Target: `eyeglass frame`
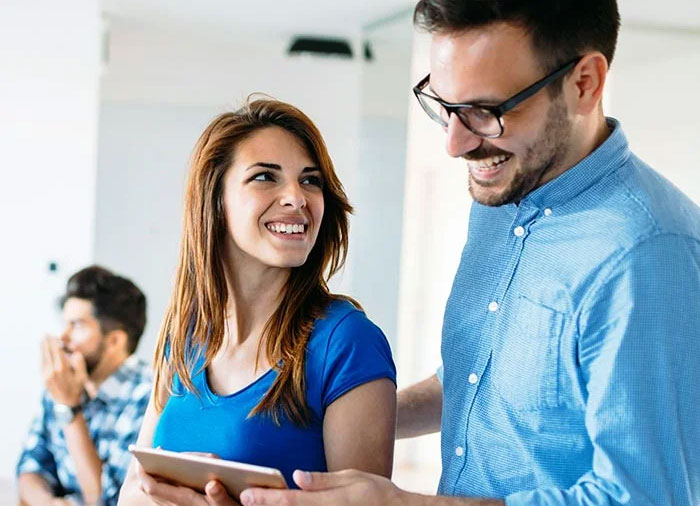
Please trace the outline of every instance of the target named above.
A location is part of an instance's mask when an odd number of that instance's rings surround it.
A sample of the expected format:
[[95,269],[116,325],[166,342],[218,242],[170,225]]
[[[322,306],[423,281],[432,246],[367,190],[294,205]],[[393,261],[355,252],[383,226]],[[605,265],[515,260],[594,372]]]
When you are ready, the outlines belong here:
[[[441,117],[435,117],[432,110],[428,110],[420,97],[422,95],[440,104],[448,114],[448,119],[453,113],[457,113],[457,117],[464,126],[477,136],[484,138],[497,138],[502,136],[504,132],[503,116],[508,112],[572,69],[580,62],[583,56],[578,56],[539,80],[497,105],[485,105],[473,103],[450,103],[423,91],[429,83],[430,73],[425,76],[417,85],[413,87],[413,91],[421,107],[431,119],[446,128],[447,124]],[[462,108],[471,109],[481,109],[493,114],[497,120],[501,131],[494,135],[485,135],[477,132],[463,120],[457,111]]]

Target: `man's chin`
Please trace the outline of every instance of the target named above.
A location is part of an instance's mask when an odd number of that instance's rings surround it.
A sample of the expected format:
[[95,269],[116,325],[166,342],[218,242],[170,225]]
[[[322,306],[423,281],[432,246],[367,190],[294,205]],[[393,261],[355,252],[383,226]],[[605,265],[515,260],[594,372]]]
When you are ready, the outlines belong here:
[[470,176],[469,185],[469,191],[474,201],[478,202],[480,204],[491,207],[497,207],[502,205],[508,203],[509,192],[509,188],[503,188],[500,186],[483,185],[476,181]]

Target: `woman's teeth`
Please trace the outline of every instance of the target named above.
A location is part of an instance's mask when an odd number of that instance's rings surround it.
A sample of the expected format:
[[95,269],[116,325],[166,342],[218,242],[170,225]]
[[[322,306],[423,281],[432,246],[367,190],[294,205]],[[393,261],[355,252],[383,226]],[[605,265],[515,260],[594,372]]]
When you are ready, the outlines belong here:
[[300,234],[305,232],[307,226],[303,224],[293,224],[275,223],[271,223],[266,225],[267,229],[273,232],[287,234]]

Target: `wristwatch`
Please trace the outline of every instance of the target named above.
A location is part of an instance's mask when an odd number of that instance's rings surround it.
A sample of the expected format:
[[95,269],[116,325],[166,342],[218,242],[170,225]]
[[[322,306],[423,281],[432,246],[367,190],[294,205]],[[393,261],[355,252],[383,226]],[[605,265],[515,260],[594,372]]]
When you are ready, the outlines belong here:
[[82,403],[75,406],[70,406],[65,404],[55,403],[54,404],[53,412],[54,410],[55,419],[60,428],[64,427],[70,423],[83,409]]

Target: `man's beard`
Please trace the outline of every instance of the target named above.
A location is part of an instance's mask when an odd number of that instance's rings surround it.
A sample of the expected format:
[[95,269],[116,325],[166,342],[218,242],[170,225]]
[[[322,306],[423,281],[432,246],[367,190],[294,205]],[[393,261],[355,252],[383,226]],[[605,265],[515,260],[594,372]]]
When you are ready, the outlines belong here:
[[[552,104],[547,115],[547,121],[541,133],[528,149],[523,157],[519,169],[514,173],[508,186],[499,194],[483,195],[477,195],[473,187],[472,175],[469,176],[469,191],[475,201],[487,206],[499,206],[513,202],[517,203],[538,186],[544,175],[561,160],[568,150],[571,133],[571,123],[567,117],[567,112],[562,93],[552,100]],[[491,155],[502,154],[511,155],[511,153],[501,151],[484,156],[475,156],[482,147],[468,154],[469,159],[484,158]],[[479,183],[479,186],[488,187],[488,183]]]
[[94,352],[89,355],[84,355],[84,358],[86,367],[86,371],[90,376],[99,364],[101,360],[104,353],[105,346],[104,339],[103,335],[99,342],[98,348]]

